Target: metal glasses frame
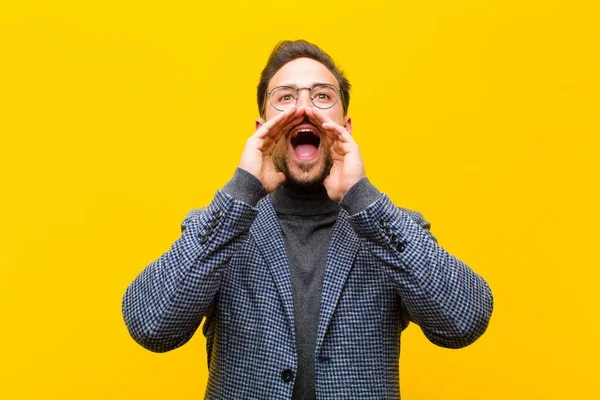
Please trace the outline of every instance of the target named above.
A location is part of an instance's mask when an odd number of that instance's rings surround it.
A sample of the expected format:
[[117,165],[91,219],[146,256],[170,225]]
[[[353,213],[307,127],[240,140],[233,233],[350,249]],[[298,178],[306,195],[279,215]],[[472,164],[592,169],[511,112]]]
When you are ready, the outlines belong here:
[[[281,112],[285,111],[274,106],[271,100],[271,93],[277,89],[282,88],[288,88],[296,91],[296,95],[294,104],[298,104],[297,103],[299,96],[299,91],[304,89],[309,90],[309,97],[312,103],[316,107],[320,109],[329,109],[336,105],[342,95],[341,89],[337,88],[334,84],[319,84],[312,87],[295,88],[291,86],[284,85],[275,87],[266,93],[269,104],[275,109]],[[329,86],[334,88],[338,93],[336,100],[331,106],[327,107],[322,107],[314,103],[314,99],[312,95],[312,90],[319,87],[323,87],[324,86]]]

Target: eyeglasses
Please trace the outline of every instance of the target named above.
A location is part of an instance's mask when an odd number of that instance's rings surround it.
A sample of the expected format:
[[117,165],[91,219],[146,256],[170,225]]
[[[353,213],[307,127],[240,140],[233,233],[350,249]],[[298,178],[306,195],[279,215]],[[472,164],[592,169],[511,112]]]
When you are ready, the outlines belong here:
[[309,90],[309,95],[312,102],[315,106],[321,109],[328,109],[334,106],[337,102],[341,94],[341,90],[331,84],[320,84],[313,87],[297,88],[286,86],[279,86],[266,93],[271,105],[278,111],[285,111],[297,103],[299,95],[299,91],[305,89]]

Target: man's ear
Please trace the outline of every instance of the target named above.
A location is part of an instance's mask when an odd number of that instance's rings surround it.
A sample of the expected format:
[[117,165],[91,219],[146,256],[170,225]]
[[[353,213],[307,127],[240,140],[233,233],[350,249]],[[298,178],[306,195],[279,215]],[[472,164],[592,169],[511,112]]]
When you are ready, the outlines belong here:
[[265,122],[263,118],[257,118],[255,122],[255,131],[257,131]]
[[347,130],[349,134],[352,134],[352,121],[350,116],[345,116],[344,121],[345,119],[344,126],[346,130]]

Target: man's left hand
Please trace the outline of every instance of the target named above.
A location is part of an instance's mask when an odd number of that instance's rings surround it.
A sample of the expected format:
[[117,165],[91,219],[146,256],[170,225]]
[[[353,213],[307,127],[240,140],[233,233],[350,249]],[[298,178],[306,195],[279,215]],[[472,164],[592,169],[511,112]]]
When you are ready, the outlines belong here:
[[319,109],[311,107],[307,107],[305,111],[307,116],[315,125],[320,126],[326,137],[326,143],[329,147],[330,153],[333,161],[333,165],[328,176],[325,178],[324,183],[329,198],[336,201],[340,201],[349,189],[362,178],[366,176],[364,166],[358,145],[354,140],[348,130],[335,122]]

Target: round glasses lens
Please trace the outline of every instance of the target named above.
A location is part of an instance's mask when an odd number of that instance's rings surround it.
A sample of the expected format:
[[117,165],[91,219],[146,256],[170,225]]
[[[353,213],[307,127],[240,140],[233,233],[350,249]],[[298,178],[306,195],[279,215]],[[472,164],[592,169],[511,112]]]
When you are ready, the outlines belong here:
[[334,86],[330,85],[317,85],[312,90],[312,101],[317,107],[326,109],[332,107],[337,102],[338,98],[338,91]]
[[279,87],[274,89],[273,89],[270,95],[270,101],[273,106],[277,109],[282,111],[286,110],[296,103],[296,98],[297,94],[295,89],[287,87]]

